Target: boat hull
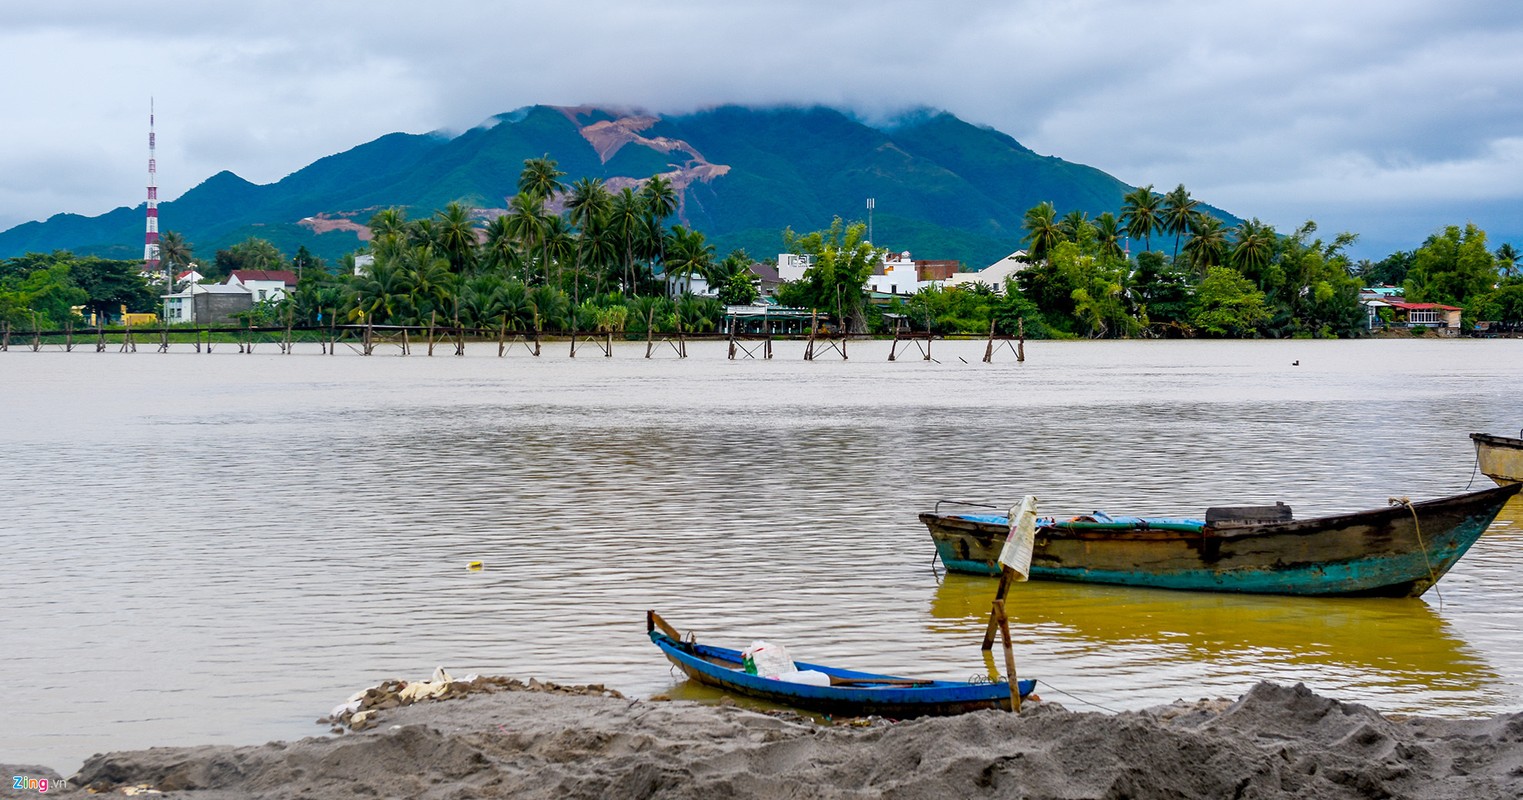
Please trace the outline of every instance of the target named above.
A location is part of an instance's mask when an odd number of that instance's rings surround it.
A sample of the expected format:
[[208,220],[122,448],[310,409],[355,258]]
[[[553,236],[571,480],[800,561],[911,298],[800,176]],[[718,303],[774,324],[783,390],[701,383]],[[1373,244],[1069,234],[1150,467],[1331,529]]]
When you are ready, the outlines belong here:
[[1523,439],[1495,436],[1473,432],[1469,437],[1476,443],[1478,470],[1500,485],[1523,483]]
[[[650,639],[662,650],[668,660],[692,680],[740,695],[835,716],[880,716],[898,719],[926,716],[945,716],[987,709],[1011,709],[1010,687],[1007,682],[970,683],[902,678],[796,662],[798,669],[823,672],[836,680],[869,682],[861,686],[817,686],[800,684],[744,673],[740,651],[675,640],[659,630],[650,630]],[[1034,690],[1035,680],[1020,680],[1019,687],[1023,698]],[[873,681],[894,681],[903,685],[874,684]]]
[[[1038,528],[1030,571],[1031,579],[1113,584],[1184,590],[1298,595],[1417,597],[1436,583],[1484,532],[1503,506],[1523,485],[1510,485],[1454,497],[1318,519],[1262,524],[1204,525],[1198,530],[1137,527],[1100,529],[1059,523]],[[998,576],[998,558],[1009,528],[989,515],[947,515],[928,513],[919,516],[929,530],[943,564],[952,571]]]

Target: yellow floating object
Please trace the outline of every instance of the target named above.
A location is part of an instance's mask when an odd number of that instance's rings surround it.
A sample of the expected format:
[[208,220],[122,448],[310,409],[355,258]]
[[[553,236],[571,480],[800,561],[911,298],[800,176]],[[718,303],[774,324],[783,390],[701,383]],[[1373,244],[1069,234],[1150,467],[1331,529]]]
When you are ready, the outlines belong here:
[[483,566],[482,561],[473,561],[468,564],[468,570],[474,571],[478,571],[482,570]]

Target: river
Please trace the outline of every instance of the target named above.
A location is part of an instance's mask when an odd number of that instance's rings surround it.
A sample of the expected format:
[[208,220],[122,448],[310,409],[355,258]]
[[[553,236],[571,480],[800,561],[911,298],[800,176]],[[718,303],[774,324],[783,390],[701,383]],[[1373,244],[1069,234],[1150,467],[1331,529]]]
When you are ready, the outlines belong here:
[[[1028,342],[1025,364],[1004,350],[982,364],[983,342],[935,342],[931,361],[914,349],[889,363],[889,342],[864,342],[806,363],[801,342],[778,342],[774,360],[726,360],[723,342],[689,344],[689,359],[636,342],[566,358],[564,343],[498,357],[495,344],[472,345],[464,357],[357,353],[268,352],[33,352],[14,346],[0,358],[0,540],[6,556],[0,591],[0,667],[8,697],[0,763],[39,763],[69,773],[93,752],[171,744],[249,743],[325,733],[313,721],[356,690],[390,677],[425,679],[434,669],[605,685],[634,696],[712,697],[680,683],[643,634],[647,607],[711,643],[743,647],[758,637],[785,644],[796,658],[872,670],[960,678],[985,672],[978,646],[994,580],[940,574],[918,513],[947,498],[1007,505],[1034,493],[1042,513],[1201,514],[1207,505],[1289,503],[1298,517],[1384,506],[1390,496],[1424,499],[1492,485],[1475,473],[1470,431],[1513,435],[1523,423],[1523,341],[1372,340],[1243,342]],[[1077,709],[1121,710],[1242,692],[1258,681],[1303,682],[1320,693],[1390,711],[1464,717],[1523,709],[1523,504],[1515,500],[1471,552],[1422,600],[1341,600],[1234,596],[1036,583],[1017,586],[1011,602],[1017,664],[1044,697]]]

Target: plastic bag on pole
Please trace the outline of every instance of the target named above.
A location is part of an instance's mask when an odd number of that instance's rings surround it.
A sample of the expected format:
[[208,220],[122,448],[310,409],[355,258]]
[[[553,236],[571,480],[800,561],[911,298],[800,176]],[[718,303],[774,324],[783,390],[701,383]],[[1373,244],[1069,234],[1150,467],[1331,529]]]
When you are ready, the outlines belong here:
[[998,559],[1001,565],[1012,570],[1020,581],[1028,581],[1030,565],[1034,549],[1036,525],[1036,496],[1026,495],[1020,505],[1012,508],[1009,515],[1009,534]]

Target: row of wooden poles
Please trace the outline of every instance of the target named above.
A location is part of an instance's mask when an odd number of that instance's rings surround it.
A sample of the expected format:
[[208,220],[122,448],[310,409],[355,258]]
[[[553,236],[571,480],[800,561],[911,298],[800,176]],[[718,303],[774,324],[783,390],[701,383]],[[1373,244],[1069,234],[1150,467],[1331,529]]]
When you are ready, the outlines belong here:
[[[156,331],[126,327],[120,334],[119,352],[137,352],[139,342],[148,345],[158,338],[157,352],[169,352],[172,334],[194,334],[194,351],[202,353],[203,335],[206,353],[212,352],[214,334],[231,334],[239,353],[253,353],[256,342],[275,334],[274,342],[285,355],[293,351],[297,333],[318,332],[323,354],[334,355],[340,342],[364,356],[372,356],[379,345],[396,345],[404,356],[412,354],[412,333],[423,334],[427,355],[433,356],[437,345],[453,344],[455,355],[463,357],[468,334],[472,339],[496,338],[499,358],[520,344],[536,357],[541,355],[543,331],[508,330],[505,323],[496,330],[455,326],[439,328],[436,315],[427,326],[329,325],[325,327],[287,325],[282,328],[255,328],[251,321],[244,327],[171,328],[164,326]],[[655,334],[648,318],[645,358],[651,358],[659,345],[669,345],[679,358],[687,358],[686,340],[728,338],[728,359],[772,359],[774,334],[769,331],[757,334],[731,332],[719,334]],[[832,351],[846,360],[849,334],[823,332],[815,315],[811,320],[803,359],[813,360]],[[72,352],[79,343],[90,340],[89,329],[78,331],[71,325],[56,331],[31,330],[24,346],[39,352],[47,340],[62,338],[65,352]],[[914,344],[925,360],[931,360],[932,333],[896,330],[887,360],[895,361]],[[992,321],[982,362],[991,363],[997,350],[1009,349],[1019,362],[1024,362],[1024,324],[1019,319],[1017,336],[997,336]],[[613,357],[613,332],[569,332],[547,335],[570,338],[570,358],[586,347],[596,347],[607,357]],[[98,324],[93,333],[95,352],[105,352],[109,347],[106,329]],[[8,352],[14,334],[8,322],[0,328],[0,352]],[[345,334],[357,334],[358,343],[342,341]]]

